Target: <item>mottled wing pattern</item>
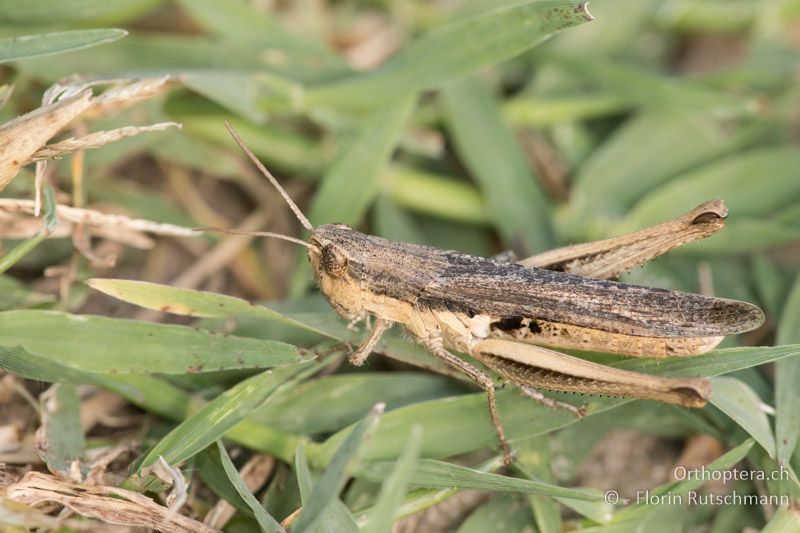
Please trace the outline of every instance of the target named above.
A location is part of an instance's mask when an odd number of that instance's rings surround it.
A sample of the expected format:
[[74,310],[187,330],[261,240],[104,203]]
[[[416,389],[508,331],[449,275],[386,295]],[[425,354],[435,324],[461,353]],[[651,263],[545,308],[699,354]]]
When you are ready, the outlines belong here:
[[432,307],[455,305],[473,313],[480,313],[503,318],[534,318],[629,335],[677,337],[703,337],[735,334],[753,329],[763,322],[763,313],[758,307],[744,302],[606,281],[519,265],[502,263],[486,259],[479,261],[469,255],[455,261],[424,289],[419,298]]

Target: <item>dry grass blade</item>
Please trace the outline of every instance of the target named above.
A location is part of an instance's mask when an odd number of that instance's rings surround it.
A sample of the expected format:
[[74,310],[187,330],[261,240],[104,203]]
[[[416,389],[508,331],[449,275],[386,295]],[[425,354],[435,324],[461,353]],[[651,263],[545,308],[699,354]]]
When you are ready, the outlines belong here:
[[96,149],[113,142],[145,132],[163,131],[171,127],[181,128],[180,124],[173,122],[163,122],[147,126],[127,126],[112,130],[95,132],[85,136],[77,138],[72,137],[54,144],[45,146],[36,151],[25,164],[31,163],[40,160],[62,156],[83,149]]
[[65,506],[82,515],[96,518],[110,524],[142,526],[170,533],[214,532],[214,530],[195,520],[175,513],[139,493],[109,486],[94,487],[64,482],[52,476],[36,472],[29,472],[22,480],[6,488],[6,499],[35,506],[42,503],[51,502]]
[[41,107],[0,126],[0,190],[3,190],[19,171],[46,142],[73,120],[91,106],[91,91],[87,90],[53,104]]
[[[96,227],[102,227],[105,231],[114,228],[132,231],[179,237],[194,237],[198,235],[197,230],[171,224],[159,223],[144,219],[139,219],[120,215],[105,213],[92,209],[78,208],[59,204],[56,209],[58,218],[73,223]],[[35,208],[34,201],[30,200],[10,199],[0,199],[0,212],[33,214]]]

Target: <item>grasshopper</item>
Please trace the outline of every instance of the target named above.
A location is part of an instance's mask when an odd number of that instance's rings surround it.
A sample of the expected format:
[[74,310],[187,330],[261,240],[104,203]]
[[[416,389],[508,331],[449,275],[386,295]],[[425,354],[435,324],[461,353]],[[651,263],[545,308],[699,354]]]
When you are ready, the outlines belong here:
[[489,412],[506,463],[511,462],[511,452],[496,405],[494,381],[489,374],[452,352],[463,352],[521,390],[523,394],[550,407],[567,409],[581,417],[583,409],[544,396],[538,389],[639,398],[697,408],[705,406],[711,394],[711,383],[705,378],[667,378],[616,369],[552,350],[546,346],[646,357],[674,357],[698,355],[713,349],[725,336],[751,330],[763,324],[764,314],[759,307],[745,302],[614,282],[612,278],[680,245],[712,235],[723,228],[728,213],[723,201],[709,201],[676,219],[637,232],[596,242],[564,247],[518,261],[508,253],[489,258],[370,236],[341,223],[313,226],[275,179],[228,124],[227,128],[239,145],[278,191],[310,234],[308,241],[266,232],[249,233],[286,239],[305,246],[318,287],[337,313],[354,324],[375,321],[365,342],[348,357],[352,364],[362,366],[388,328],[398,323],[430,353],[467,376],[486,392]]

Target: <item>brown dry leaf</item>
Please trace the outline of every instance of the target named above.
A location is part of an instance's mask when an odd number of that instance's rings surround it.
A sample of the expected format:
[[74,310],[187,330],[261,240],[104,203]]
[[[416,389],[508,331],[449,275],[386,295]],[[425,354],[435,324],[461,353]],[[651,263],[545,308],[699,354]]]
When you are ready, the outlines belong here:
[[87,89],[75,95],[52,104],[34,110],[0,126],[0,191],[4,189],[31,157],[52,137],[78,116],[91,106],[91,91]]
[[37,472],[28,472],[22,480],[7,487],[5,497],[10,500],[34,506],[45,503],[56,503],[67,507],[79,514],[113,524],[129,526],[142,526],[169,533],[213,532],[215,530],[195,520],[175,512],[158,504],[151,499],[136,492],[109,486],[94,487],[61,481],[53,476]]

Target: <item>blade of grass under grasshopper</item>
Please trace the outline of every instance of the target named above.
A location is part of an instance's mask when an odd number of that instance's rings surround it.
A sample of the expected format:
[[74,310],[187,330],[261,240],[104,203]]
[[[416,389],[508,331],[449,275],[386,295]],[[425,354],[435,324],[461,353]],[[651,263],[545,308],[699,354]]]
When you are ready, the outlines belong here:
[[458,154],[480,185],[488,204],[488,209],[493,222],[508,243],[514,245],[521,244],[527,253],[552,249],[555,244],[550,223],[550,212],[547,199],[530,170],[521,148],[512,131],[504,122],[489,90],[477,78],[464,78],[445,85],[442,94],[448,128]]
[[378,105],[395,99],[399,96],[436,86],[445,81],[473,71],[483,66],[513,57],[537,44],[556,31],[591,20],[584,2],[558,1],[539,1],[501,7],[464,20],[458,20],[420,37],[409,44],[383,66],[375,71],[345,78],[331,83],[310,87],[306,92],[304,102],[306,106],[333,105],[339,107],[361,107]]
[[308,530],[312,530],[314,525],[322,516],[325,510],[339,494],[356,463],[360,449],[364,441],[368,439],[373,431],[384,408],[383,404],[377,404],[363,419],[352,428],[347,437],[333,455],[327,469],[317,481],[310,493],[303,497],[303,510],[292,529],[293,533],[302,533]]
[[304,368],[305,364],[298,364],[260,373],[238,383],[188,417],[153,447],[141,463],[141,468],[152,466],[161,456],[170,464],[177,464],[196,454],[219,438],[248,415],[252,410],[258,406],[283,383]]
[[768,453],[771,457],[775,457],[775,441],[770,424],[766,414],[762,408],[762,401],[754,391],[745,383],[735,378],[727,377],[717,377],[712,379],[713,393],[711,403],[717,407],[749,433]]
[[[374,437],[364,446],[363,459],[370,462],[393,459],[400,454],[400,446],[412,425],[419,424],[424,428],[421,457],[446,457],[497,445],[497,438],[487,413],[485,393],[476,393],[446,399],[423,402],[400,408],[385,414]],[[612,364],[616,367],[658,375],[671,376],[711,376],[748,368],[794,355],[800,354],[800,344],[776,347],[736,348],[714,351],[697,357],[665,360],[627,360]],[[547,432],[575,423],[577,418],[564,410],[552,410],[532,402],[512,388],[497,393],[498,409],[512,447],[515,440]],[[634,401],[625,399],[567,395],[553,395],[564,401],[586,404],[588,416]],[[310,446],[309,451],[315,464],[327,464],[333,452],[341,443],[348,430],[344,430],[335,434],[319,445]]]
[[295,346],[279,342],[216,334],[190,327],[151,323],[89,315],[74,315],[52,311],[18,310],[0,312],[0,345],[20,345],[33,352],[81,369],[96,372],[125,373],[171,373],[204,372],[231,369],[262,368],[292,364],[305,359]]
[[221,294],[135,280],[93,278],[86,281],[89,286],[104,293],[124,301],[147,308],[184,316],[203,317],[229,317],[238,315],[251,316],[267,320],[279,322],[325,335],[325,333],[312,327],[266,307],[254,304],[242,299]]
[[[340,341],[360,342],[361,337],[348,330],[335,314],[328,311],[318,313],[314,312],[297,312],[283,313],[264,306],[255,305],[244,300],[220,294],[132,280],[116,280],[95,278],[86,282],[94,288],[122,300],[148,308],[189,316],[210,317],[251,316],[290,325]],[[454,372],[446,365],[431,356],[422,348],[401,339],[398,335],[390,333],[386,335],[379,345],[376,351],[382,352],[394,358],[423,368],[434,369],[438,372],[450,375]],[[4,339],[0,332],[0,343]]]
[[[795,356],[777,361],[775,371],[775,402],[776,406],[775,437],[777,444],[777,459],[780,464],[788,464],[796,448],[800,434],[800,382],[800,356]],[[787,298],[778,327],[776,343],[781,345],[800,341],[800,276],[797,276]]]
[[447,378],[419,373],[401,372],[384,373],[374,372],[326,376],[300,384],[283,393],[276,393],[250,415],[254,420],[258,420],[284,431],[295,433],[315,434],[336,431],[356,422],[362,417],[364,412],[377,402],[385,402],[388,411],[411,403],[456,395],[464,391],[463,387]]
[[413,426],[406,443],[402,454],[396,462],[392,470],[383,482],[377,499],[369,514],[369,519],[361,531],[368,533],[380,533],[390,531],[395,520],[397,511],[401,504],[411,477],[418,459],[422,433],[422,429],[418,426]]
[[[318,517],[317,524],[312,531],[323,533],[354,532],[358,531],[354,518],[347,507],[340,500],[337,495],[333,495],[332,500],[330,494],[326,498],[327,504]],[[311,496],[314,491],[314,484],[305,455],[305,445],[301,442],[297,448],[295,463],[295,472],[297,477],[300,494],[304,509],[311,501]]]
[[217,448],[226,474],[238,493],[243,498],[250,508],[259,525],[264,532],[285,532],[278,522],[268,513],[248,488],[239,474],[227,453],[221,441],[217,440]]
[[127,35],[126,31],[119,29],[85,29],[14,37],[0,38],[0,63],[56,54],[85,48],[115,41]]

